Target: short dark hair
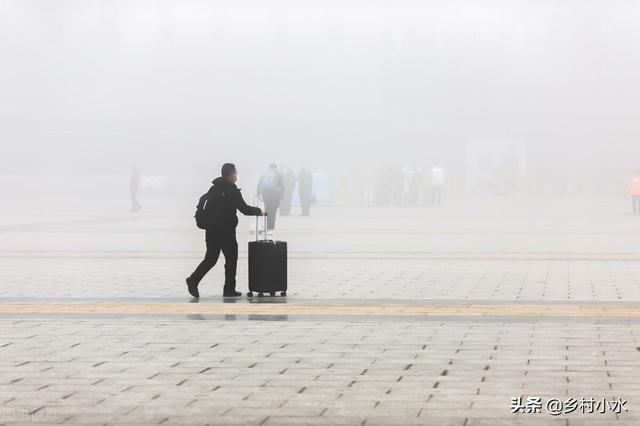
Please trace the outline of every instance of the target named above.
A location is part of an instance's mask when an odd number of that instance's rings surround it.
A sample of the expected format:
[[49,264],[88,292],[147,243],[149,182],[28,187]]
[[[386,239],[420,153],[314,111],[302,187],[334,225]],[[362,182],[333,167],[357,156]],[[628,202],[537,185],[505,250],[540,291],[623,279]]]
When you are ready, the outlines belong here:
[[221,173],[222,177],[227,178],[231,175],[236,171],[236,167],[234,164],[230,163],[224,163],[221,169]]

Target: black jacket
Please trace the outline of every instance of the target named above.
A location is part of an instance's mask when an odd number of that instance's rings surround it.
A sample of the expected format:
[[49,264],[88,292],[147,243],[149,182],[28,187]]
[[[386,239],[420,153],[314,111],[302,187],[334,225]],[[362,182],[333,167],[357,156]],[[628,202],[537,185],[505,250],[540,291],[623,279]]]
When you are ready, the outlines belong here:
[[233,183],[222,177],[218,177],[213,182],[213,187],[209,190],[221,190],[225,195],[225,200],[223,209],[222,228],[228,229],[237,227],[238,221],[236,212],[238,210],[245,215],[250,215],[257,216],[261,214],[261,210],[260,208],[247,205],[242,196],[239,188]]

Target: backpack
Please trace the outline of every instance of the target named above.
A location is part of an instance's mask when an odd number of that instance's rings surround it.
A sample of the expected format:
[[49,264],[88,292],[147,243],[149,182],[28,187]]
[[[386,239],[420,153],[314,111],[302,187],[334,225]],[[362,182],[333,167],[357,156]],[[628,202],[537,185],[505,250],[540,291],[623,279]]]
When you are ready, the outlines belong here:
[[277,171],[269,169],[265,173],[262,177],[260,183],[260,187],[261,191],[267,191],[274,190],[278,188],[278,184],[277,180],[278,176]]
[[199,199],[194,217],[195,217],[197,227],[205,230],[213,226],[221,224],[223,220],[224,201],[226,197],[225,193],[221,190],[215,189],[213,186],[208,192],[202,195]]

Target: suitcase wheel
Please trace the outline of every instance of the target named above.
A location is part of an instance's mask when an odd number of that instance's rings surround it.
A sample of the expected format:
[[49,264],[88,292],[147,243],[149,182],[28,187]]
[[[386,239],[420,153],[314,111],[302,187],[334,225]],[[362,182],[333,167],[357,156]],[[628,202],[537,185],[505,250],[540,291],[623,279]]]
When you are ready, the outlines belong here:
[[247,293],[247,297],[253,297],[253,293],[254,292],[250,291]]
[[286,291],[283,291],[279,294],[284,297],[285,296],[287,295]]
[[270,292],[270,296],[272,297],[276,296],[276,292]]
[[263,297],[264,295],[261,291],[259,294],[258,292],[258,297]]

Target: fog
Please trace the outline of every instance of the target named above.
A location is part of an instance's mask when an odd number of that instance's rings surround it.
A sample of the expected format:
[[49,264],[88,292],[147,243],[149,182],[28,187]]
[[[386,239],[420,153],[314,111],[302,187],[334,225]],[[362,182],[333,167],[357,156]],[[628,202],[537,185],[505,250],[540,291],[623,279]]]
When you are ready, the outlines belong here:
[[118,425],[492,425],[640,425],[640,0],[0,0],[0,425]]
[[[395,201],[367,199],[376,179],[411,168],[420,171],[422,182],[437,163],[445,170],[445,198],[488,196],[517,197],[550,194],[561,197],[615,195],[615,216],[628,211],[625,193],[628,180],[640,164],[640,72],[640,1],[503,0],[445,1],[245,1],[0,0],[0,87],[1,187],[6,203],[5,225],[23,222],[10,193],[35,203],[46,199],[47,209],[69,204],[69,199],[51,194],[84,194],[72,205],[127,211],[129,171],[135,163],[142,175],[141,199],[166,196],[157,208],[183,203],[192,210],[197,195],[205,191],[224,161],[236,162],[249,202],[260,174],[271,161],[298,170],[302,165],[321,175],[327,192],[318,203],[319,207],[409,204],[404,194]],[[428,205],[428,188],[420,188],[416,205]]]

